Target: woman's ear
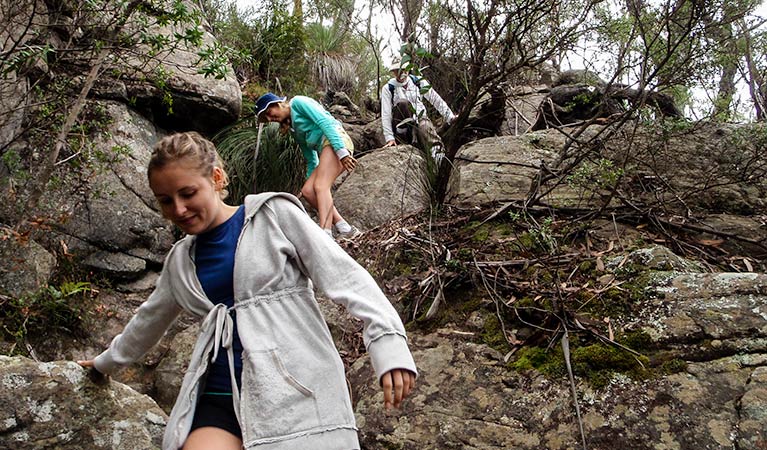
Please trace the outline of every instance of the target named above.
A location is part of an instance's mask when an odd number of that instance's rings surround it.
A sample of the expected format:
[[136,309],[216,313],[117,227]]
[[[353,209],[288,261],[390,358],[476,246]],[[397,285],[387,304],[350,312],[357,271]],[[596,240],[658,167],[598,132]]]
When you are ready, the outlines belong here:
[[224,174],[223,170],[219,167],[214,167],[212,171],[212,178],[215,191],[220,191],[224,189]]

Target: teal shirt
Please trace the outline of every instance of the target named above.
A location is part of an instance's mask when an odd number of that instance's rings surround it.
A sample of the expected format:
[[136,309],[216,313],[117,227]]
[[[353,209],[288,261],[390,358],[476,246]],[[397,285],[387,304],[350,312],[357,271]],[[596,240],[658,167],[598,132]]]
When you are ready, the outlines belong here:
[[290,100],[292,129],[294,137],[300,148],[307,162],[307,178],[319,164],[319,154],[322,150],[323,139],[327,138],[336,153],[341,157],[345,156],[348,152],[339,133],[343,129],[341,123],[334,118],[314,99],[304,96],[295,96]]

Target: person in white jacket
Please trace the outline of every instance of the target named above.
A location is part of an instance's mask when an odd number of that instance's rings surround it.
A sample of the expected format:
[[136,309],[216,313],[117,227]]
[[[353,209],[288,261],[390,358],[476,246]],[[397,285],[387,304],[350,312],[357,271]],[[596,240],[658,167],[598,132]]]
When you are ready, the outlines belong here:
[[456,117],[454,113],[427,80],[410,74],[402,65],[400,60],[395,60],[390,66],[390,70],[393,76],[381,91],[381,118],[384,137],[386,142],[384,147],[394,146],[398,142],[415,145],[424,150],[429,150],[435,158],[444,153],[444,145],[432,122],[428,117],[422,99],[425,98],[440,114],[448,124],[452,124]]
[[363,322],[363,339],[384,395],[384,408],[399,407],[415,386],[416,370],[401,319],[371,276],[309,218],[296,198],[283,192],[247,196],[242,206],[224,204],[228,179],[213,144],[192,131],[168,136],[157,142],[148,167],[148,181],[164,216],[188,234],[171,248],[154,291],[108,348],[93,360],[77,361],[97,374],[109,374],[138,359],[156,343],[183,309],[202,318],[201,330],[163,437],[162,450],[237,450],[241,449],[284,450],[294,449],[337,450],[360,449],[356,425],[342,363],[314,296],[315,286]]

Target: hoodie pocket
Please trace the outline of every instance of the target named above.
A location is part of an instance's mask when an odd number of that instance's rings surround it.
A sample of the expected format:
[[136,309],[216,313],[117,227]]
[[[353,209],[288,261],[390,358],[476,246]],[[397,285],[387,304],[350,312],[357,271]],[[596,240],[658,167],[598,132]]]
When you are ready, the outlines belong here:
[[277,349],[243,352],[242,390],[240,408],[242,422],[243,439],[246,444],[256,440],[279,440],[280,437],[315,428],[321,425],[319,410],[314,392],[304,383],[291,374],[282,360]]

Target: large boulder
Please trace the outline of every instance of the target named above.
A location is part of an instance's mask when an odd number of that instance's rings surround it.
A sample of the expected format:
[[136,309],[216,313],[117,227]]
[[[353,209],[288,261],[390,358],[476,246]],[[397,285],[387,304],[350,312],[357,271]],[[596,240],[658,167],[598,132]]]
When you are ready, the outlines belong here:
[[[230,65],[226,65],[227,75],[222,79],[205,75],[200,71],[201,59],[200,54],[216,45],[214,35],[202,28],[202,46],[193,46],[182,43],[167,46],[158,53],[148,47],[139,47],[129,54],[113,60],[107,75],[101,78],[94,88],[94,94],[99,98],[127,101],[142,111],[147,111],[157,125],[167,129],[184,130],[197,130],[209,134],[215,133],[238,118],[242,107],[241,92],[239,84]],[[176,34],[185,35],[185,28],[192,25],[171,24],[164,26],[154,26],[142,31],[166,38],[171,42],[177,41]],[[190,10],[199,9],[197,2],[186,1],[185,5]]]
[[427,207],[429,202],[424,183],[423,159],[418,150],[411,146],[404,145],[387,148],[373,152],[360,159],[358,166],[343,182],[334,194],[334,201],[338,209],[347,221],[362,229],[367,230],[385,223],[396,217],[412,214]]
[[767,126],[760,123],[735,125],[700,123],[674,122],[654,126],[638,127],[632,131],[632,138],[629,144],[625,133],[605,134],[599,145],[604,148],[602,156],[616,162],[615,167],[624,168],[621,190],[632,195],[632,202],[636,205],[658,208],[688,217],[691,213],[697,217],[721,213],[745,216],[755,216],[767,212],[767,177],[767,162],[763,154]]
[[[558,163],[559,153],[565,144],[565,136],[555,132],[542,132],[515,136],[505,136],[485,138],[463,146],[456,157],[455,171],[451,182],[455,186],[448,200],[452,204],[463,206],[471,206],[495,202],[524,201],[537,181],[541,166],[551,167]],[[580,206],[589,205],[594,199],[570,188],[566,183],[558,186],[543,198],[546,203],[562,206]],[[544,184],[539,190],[544,191],[548,188]]]
[[66,217],[57,227],[57,231],[40,237],[49,248],[58,248],[63,241],[70,252],[82,260],[91,268],[117,277],[132,278],[139,276],[146,268],[147,263],[160,264],[174,240],[171,225],[160,216],[156,209],[156,202],[147,184],[146,167],[154,144],[162,135],[149,121],[126,106],[115,102],[98,103],[109,124],[94,144],[94,151],[104,155],[92,178],[83,181],[76,176],[62,176],[63,183],[55,190],[48,193],[40,202],[41,212],[50,217]]
[[[568,208],[591,208],[603,206],[624,207],[635,212],[653,210],[677,215],[701,217],[718,213],[754,217],[751,224],[720,221],[725,228],[744,229],[758,241],[760,216],[767,208],[767,177],[767,162],[760,151],[764,146],[765,126],[761,124],[736,125],[716,125],[676,123],[676,125],[638,126],[632,127],[630,136],[623,130],[610,126],[594,125],[582,130],[563,131],[554,129],[528,133],[518,136],[505,136],[488,138],[467,144],[460,149],[456,158],[457,173],[454,181],[459,187],[449,201],[463,206],[498,201],[522,201],[534,187],[538,193],[549,193],[541,199],[544,204]],[[538,187],[539,174],[550,179]],[[612,188],[617,186],[619,190],[617,196]]]
[[385,144],[380,120],[375,120],[362,125],[358,124],[343,123],[343,127],[352,140],[355,148],[355,156],[359,156],[380,148]]
[[0,432],[0,447],[20,450],[45,448],[70,449],[148,450],[160,448],[167,415],[148,396],[139,394],[122,384],[112,381],[105,385],[97,385],[86,376],[87,372],[74,362],[39,363],[25,358],[0,356]]
[[743,351],[767,353],[767,275],[754,273],[695,273],[681,274],[674,272],[659,272],[652,275],[648,283],[646,298],[639,304],[636,313],[625,322],[627,327],[640,328],[649,334],[657,345],[673,349],[683,357],[690,359],[704,359],[713,355],[729,355]]

